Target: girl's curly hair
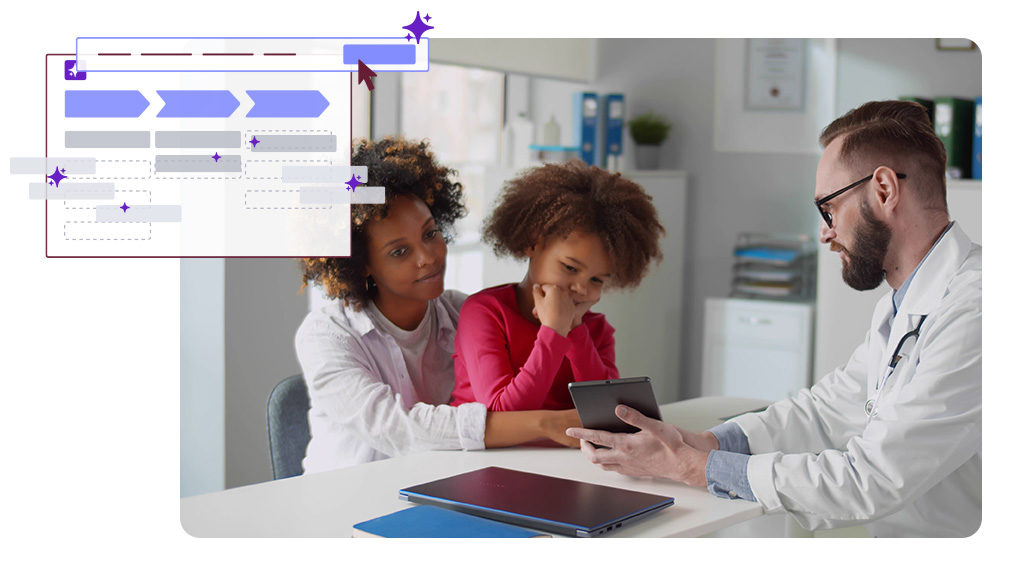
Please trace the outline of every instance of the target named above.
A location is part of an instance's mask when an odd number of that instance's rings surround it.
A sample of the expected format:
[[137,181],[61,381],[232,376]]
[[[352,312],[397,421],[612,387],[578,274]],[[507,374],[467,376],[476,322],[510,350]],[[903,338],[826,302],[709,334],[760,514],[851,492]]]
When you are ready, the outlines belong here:
[[590,232],[600,238],[613,262],[613,285],[632,288],[638,285],[648,270],[650,260],[662,260],[659,238],[665,234],[650,196],[635,182],[578,160],[559,164],[548,164],[528,170],[517,178],[506,183],[494,211],[484,222],[483,240],[493,246],[495,254],[523,258],[529,248],[551,238],[564,238],[574,231]]
[[377,141],[355,140],[351,165],[367,167],[367,186],[383,186],[385,190],[385,204],[351,204],[351,257],[301,258],[303,289],[310,284],[321,285],[330,299],[338,298],[357,309],[372,299],[376,291],[376,285],[367,286],[365,270],[368,261],[367,223],[385,218],[394,198],[400,195],[414,196],[422,200],[428,207],[446,242],[453,239],[455,221],[466,215],[461,184],[454,180],[458,172],[437,163],[427,141],[414,142],[393,135]]

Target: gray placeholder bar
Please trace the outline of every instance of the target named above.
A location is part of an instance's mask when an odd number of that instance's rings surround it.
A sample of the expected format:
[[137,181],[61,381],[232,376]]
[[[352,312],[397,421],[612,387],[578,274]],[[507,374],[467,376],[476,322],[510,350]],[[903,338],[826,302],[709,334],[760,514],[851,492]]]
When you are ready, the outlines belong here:
[[39,182],[29,183],[29,199],[68,200],[107,200],[115,198],[115,184],[111,182],[96,182],[78,183],[64,182],[58,187],[52,186],[47,183]]
[[353,173],[358,176],[360,181],[367,182],[367,168],[362,166],[282,166],[282,183],[345,183],[352,177]]
[[116,205],[96,206],[96,221],[100,223],[127,222],[137,223],[150,222],[181,222],[181,205],[151,205],[129,206],[127,211]]
[[385,187],[371,187],[359,186],[354,193],[343,187],[299,187],[299,203],[305,204],[383,204],[385,200]]
[[255,135],[259,143],[251,150],[256,153],[285,152],[337,152],[337,137],[333,135]]
[[146,131],[66,131],[65,136],[65,148],[150,148],[150,133]]
[[241,161],[239,155],[220,156],[218,160],[214,160],[212,155],[156,155],[155,171],[159,173],[178,172],[204,172],[241,173]]
[[214,151],[218,149],[236,149],[241,147],[241,132],[237,131],[157,131],[155,141],[156,148],[205,148]]
[[47,157],[49,158],[10,158],[10,174],[50,175],[57,167],[65,170],[67,174],[81,175],[86,174],[95,174],[96,168],[96,158]]

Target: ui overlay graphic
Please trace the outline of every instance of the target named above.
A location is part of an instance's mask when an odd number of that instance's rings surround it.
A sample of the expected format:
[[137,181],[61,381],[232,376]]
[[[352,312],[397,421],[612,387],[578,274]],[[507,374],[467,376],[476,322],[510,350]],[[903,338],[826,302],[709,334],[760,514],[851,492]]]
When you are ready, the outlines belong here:
[[75,54],[46,56],[46,157],[11,158],[11,173],[26,175],[29,197],[44,201],[47,257],[284,257],[349,255],[349,204],[383,202],[385,189],[366,186],[366,167],[351,166],[351,94],[373,86],[354,85],[361,67],[372,73],[427,71],[429,44],[420,31],[415,37],[372,38],[77,38]]

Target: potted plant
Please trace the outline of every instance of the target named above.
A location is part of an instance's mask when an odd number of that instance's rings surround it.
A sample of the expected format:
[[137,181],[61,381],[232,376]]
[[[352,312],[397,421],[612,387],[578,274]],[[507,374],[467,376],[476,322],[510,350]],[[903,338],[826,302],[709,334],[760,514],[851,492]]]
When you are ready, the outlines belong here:
[[631,136],[636,144],[635,157],[637,170],[654,170],[658,168],[660,147],[670,132],[671,124],[664,118],[651,112],[631,118],[628,123]]

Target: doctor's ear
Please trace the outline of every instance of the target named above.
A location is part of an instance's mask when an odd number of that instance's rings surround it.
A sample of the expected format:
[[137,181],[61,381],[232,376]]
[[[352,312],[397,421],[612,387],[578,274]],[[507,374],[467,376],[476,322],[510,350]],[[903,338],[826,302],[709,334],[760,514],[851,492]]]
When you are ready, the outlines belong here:
[[906,176],[886,166],[879,166],[874,173],[871,182],[874,194],[879,203],[885,208],[895,208],[902,198],[902,186],[903,180]]

